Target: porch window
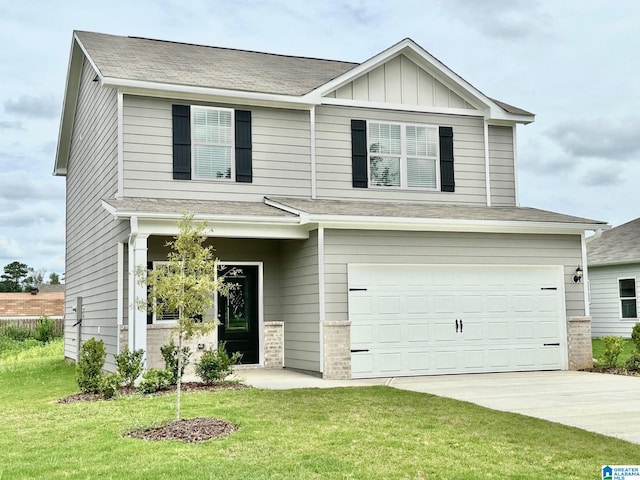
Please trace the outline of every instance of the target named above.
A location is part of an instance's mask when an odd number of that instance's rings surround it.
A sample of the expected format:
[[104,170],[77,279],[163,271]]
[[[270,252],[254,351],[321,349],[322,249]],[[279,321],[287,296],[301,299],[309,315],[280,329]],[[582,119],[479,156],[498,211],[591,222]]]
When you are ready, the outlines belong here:
[[[165,322],[176,322],[179,318],[179,312],[176,310],[169,310],[163,308],[161,314],[157,315],[154,310],[152,314],[152,323]],[[169,263],[165,261],[157,261],[152,263],[154,269],[164,268],[162,266]],[[153,291],[149,291],[147,295],[153,295]]]
[[635,278],[627,278],[625,279],[619,279],[619,293],[621,313],[621,318],[625,319],[628,318],[637,318],[637,309],[636,286]]

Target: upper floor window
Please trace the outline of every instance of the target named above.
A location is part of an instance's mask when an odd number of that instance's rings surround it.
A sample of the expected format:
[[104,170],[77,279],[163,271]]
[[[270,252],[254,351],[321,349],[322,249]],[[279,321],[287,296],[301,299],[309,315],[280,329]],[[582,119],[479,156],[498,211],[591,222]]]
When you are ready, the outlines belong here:
[[619,294],[621,309],[621,318],[637,318],[636,285],[635,278],[629,278],[625,279],[619,279]]
[[234,164],[233,160],[234,142],[234,111],[230,109],[198,106],[191,106],[193,165],[193,177],[199,179],[234,179]]
[[368,122],[368,150],[369,184],[373,186],[384,187],[437,189],[438,185],[439,171],[438,152],[439,136],[437,127],[420,125]]

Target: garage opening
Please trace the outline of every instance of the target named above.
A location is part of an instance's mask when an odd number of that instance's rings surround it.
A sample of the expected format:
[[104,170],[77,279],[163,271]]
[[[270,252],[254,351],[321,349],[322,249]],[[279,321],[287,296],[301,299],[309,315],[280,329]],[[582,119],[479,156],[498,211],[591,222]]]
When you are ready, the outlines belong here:
[[352,378],[519,371],[567,369],[566,327],[563,266],[496,266],[348,264],[349,316],[351,323],[351,356]]

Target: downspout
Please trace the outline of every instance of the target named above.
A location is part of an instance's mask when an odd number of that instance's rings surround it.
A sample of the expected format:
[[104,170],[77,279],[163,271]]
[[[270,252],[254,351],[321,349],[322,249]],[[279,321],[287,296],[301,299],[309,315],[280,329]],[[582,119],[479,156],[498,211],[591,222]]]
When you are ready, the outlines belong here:
[[315,105],[310,108],[310,149],[311,171],[311,198],[316,200],[317,194],[317,188],[316,181],[317,183],[316,172],[316,128],[315,109]]
[[133,324],[135,317],[135,244],[138,233],[138,220],[137,216],[132,216],[130,219],[130,228],[131,232],[128,239],[128,297],[129,301],[128,310],[128,345],[130,350],[132,350],[135,343],[135,329]]
[[124,195],[123,191],[124,175],[124,151],[123,142],[124,138],[123,99],[123,92],[119,89],[117,93],[117,192],[115,196],[117,198],[122,198]]
[[512,133],[513,137],[512,138],[513,158],[514,180],[514,185],[515,205],[520,208],[518,178],[517,146],[517,123],[512,128]]
[[324,227],[319,226],[317,231],[318,259],[318,275],[319,317],[319,329],[320,341],[319,343],[320,369],[321,374],[324,370],[324,323],[326,319],[325,290],[325,267],[324,263],[325,259],[324,248]]
[[583,271],[583,285],[584,307],[585,316],[590,316],[590,286],[588,272],[587,256],[587,252],[585,236],[584,230],[581,234],[582,265]]
[[486,202],[487,206],[491,206],[491,188],[490,165],[489,148],[488,127],[488,123],[485,118],[483,127],[484,135],[484,145],[485,167],[485,172],[486,194]]

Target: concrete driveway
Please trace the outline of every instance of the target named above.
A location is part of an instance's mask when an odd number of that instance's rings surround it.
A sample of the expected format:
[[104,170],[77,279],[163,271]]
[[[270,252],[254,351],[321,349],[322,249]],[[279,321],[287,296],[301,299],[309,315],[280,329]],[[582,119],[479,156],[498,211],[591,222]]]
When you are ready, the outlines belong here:
[[326,380],[290,370],[245,369],[237,371],[238,377],[248,384],[260,388],[280,389],[301,388],[327,388],[345,386],[387,385],[400,389],[437,395],[473,403],[496,410],[512,412],[548,420],[640,444],[640,377],[632,377],[584,372],[564,371],[433,376],[385,378],[365,380]]

